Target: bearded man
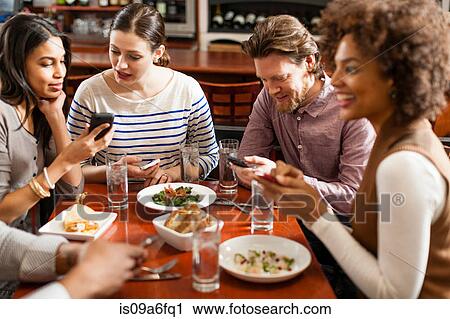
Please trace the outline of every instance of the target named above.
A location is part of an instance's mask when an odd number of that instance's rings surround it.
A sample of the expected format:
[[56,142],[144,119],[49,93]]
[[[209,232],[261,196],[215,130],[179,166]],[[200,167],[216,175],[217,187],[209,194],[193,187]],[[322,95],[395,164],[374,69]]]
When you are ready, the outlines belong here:
[[[254,104],[239,150],[239,157],[257,166],[257,170],[268,173],[276,164],[267,158],[278,140],[282,153],[286,162],[297,167],[303,171],[305,181],[320,191],[324,198],[340,213],[347,214],[351,212],[351,203],[359,186],[376,134],[367,119],[352,121],[344,121],[339,118],[339,107],[336,100],[347,98],[335,94],[330,79],[323,70],[317,45],[308,31],[296,18],[288,15],[272,16],[257,25],[251,37],[242,43],[243,52],[253,58],[257,77],[261,79],[264,86]],[[254,170],[234,167],[241,183],[248,186],[254,176]]]

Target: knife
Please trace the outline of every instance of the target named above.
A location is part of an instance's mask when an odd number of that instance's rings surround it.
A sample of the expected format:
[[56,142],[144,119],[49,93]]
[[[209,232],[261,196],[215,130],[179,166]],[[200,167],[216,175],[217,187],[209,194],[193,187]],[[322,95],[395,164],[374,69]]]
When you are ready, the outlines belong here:
[[147,274],[140,276],[136,276],[128,280],[131,281],[148,281],[167,280],[177,279],[181,278],[181,274],[179,273],[163,273],[159,274]]

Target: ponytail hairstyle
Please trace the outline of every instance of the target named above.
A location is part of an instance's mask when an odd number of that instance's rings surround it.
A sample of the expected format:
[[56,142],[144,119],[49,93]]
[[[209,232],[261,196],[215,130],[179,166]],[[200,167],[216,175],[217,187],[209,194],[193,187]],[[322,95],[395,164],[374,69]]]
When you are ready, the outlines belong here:
[[[152,6],[141,3],[135,3],[128,5],[119,11],[115,16],[109,32],[114,31],[131,32],[149,43],[152,52],[158,49],[161,45],[165,45],[166,41],[165,31],[165,27],[163,19],[159,12]],[[170,62],[170,57],[168,54],[166,49],[163,54],[154,64],[160,66],[167,66]]]

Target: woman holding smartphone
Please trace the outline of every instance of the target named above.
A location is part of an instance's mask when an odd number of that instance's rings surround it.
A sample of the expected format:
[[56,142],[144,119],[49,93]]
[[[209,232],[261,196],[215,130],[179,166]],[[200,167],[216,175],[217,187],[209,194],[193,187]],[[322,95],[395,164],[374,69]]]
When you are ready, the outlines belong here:
[[[348,232],[337,220],[331,209],[316,191],[304,182],[302,172],[280,161],[272,173],[279,184],[257,178],[264,186],[266,194],[278,200],[281,207],[299,207],[286,212],[299,215],[316,236],[321,239],[344,270],[365,296],[372,298],[450,298],[450,163],[442,145],[432,130],[427,118],[433,118],[446,104],[450,75],[450,42],[447,19],[434,0],[389,1],[381,0],[337,0],[330,3],[322,15],[322,25],[323,53],[337,65],[332,80],[341,108],[341,118],[352,120],[367,117],[378,133],[361,185],[354,202],[353,233]],[[312,198],[315,204],[304,208],[305,202],[295,198],[295,194]]]
[[[198,142],[200,156],[199,163],[201,176],[206,177],[218,163],[218,148],[215,138],[214,129],[208,103],[200,86],[193,78],[168,68],[169,58],[165,45],[165,32],[163,18],[153,7],[145,4],[130,4],[118,12],[111,25],[109,51],[112,68],[94,76],[82,83],[77,90],[69,113],[68,128],[74,138],[81,133],[83,124],[89,121],[94,113],[109,112],[115,115],[114,123],[116,128],[112,142],[107,151],[98,152],[94,158],[95,166],[91,164],[91,158],[83,164],[83,173],[88,182],[105,182],[105,162],[107,154],[115,159],[127,153],[128,170],[129,178],[146,178],[146,185],[181,180],[179,148],[187,142]],[[140,167],[156,159],[161,161],[157,164],[146,169]]]
[[80,137],[72,143],[66,128],[63,106],[65,98],[63,87],[66,72],[70,62],[69,39],[46,20],[34,15],[19,14],[7,21],[2,27],[0,37],[0,78],[1,82],[0,121],[0,219],[11,226],[17,226],[29,231],[31,216],[26,213],[40,201],[50,196],[51,191],[56,187],[58,193],[74,194],[82,191],[83,181],[81,169],[79,164],[82,159],[106,147],[112,136],[112,132],[98,141],[94,140],[95,136],[109,124],[98,127],[89,135],[85,129]]

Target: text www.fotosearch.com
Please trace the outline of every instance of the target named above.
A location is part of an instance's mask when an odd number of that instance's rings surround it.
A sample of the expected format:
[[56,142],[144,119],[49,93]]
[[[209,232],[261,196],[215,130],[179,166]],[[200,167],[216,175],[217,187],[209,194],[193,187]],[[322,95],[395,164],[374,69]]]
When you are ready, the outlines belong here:
[[128,304],[120,302],[120,315],[134,315],[138,314],[145,315],[167,315],[173,318],[189,315],[209,315],[217,317],[219,315],[229,316],[238,315],[326,315],[331,315],[332,311],[331,306],[319,305],[321,306],[311,305],[303,305],[301,306],[291,303],[284,305],[251,305],[243,303],[235,303],[231,302],[226,305],[188,305],[180,303],[171,306],[167,303],[161,303],[151,304],[144,302],[133,302]]

